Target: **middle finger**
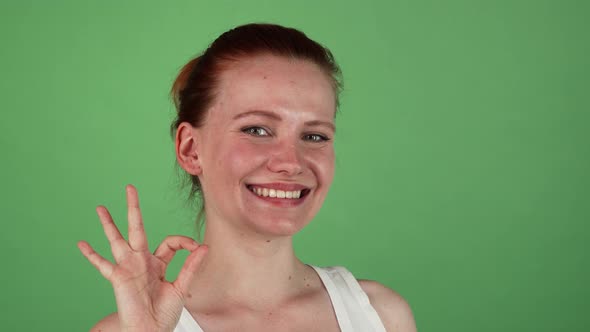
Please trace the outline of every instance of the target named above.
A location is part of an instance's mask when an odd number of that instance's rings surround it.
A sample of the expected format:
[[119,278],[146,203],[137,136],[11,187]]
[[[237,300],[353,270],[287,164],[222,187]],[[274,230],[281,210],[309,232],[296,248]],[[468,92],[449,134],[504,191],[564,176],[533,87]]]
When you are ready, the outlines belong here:
[[128,230],[129,244],[132,249],[139,251],[144,251],[148,249],[148,245],[143,222],[140,209],[138,196],[136,188],[132,185],[127,185],[126,189],[128,210]]

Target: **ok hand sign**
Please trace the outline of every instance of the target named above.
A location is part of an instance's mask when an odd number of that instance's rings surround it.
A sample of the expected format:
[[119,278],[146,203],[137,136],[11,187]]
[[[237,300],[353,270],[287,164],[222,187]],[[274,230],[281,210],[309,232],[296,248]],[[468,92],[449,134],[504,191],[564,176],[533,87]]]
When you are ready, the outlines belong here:
[[[124,239],[105,206],[98,206],[96,210],[111,248],[115,263],[112,263],[96,253],[86,241],[79,241],[78,246],[83,255],[88,259],[113,286],[118,310],[118,315],[121,331],[132,332],[159,331],[173,331],[179,319],[188,290],[189,284],[208,250],[207,246],[200,245],[190,238],[183,236],[169,236],[161,243],[153,254],[149,250],[141,214],[137,192],[135,186],[129,185],[126,188],[128,211],[128,242]],[[165,278],[166,269],[176,252],[181,249],[191,250],[175,282],[168,282]]]

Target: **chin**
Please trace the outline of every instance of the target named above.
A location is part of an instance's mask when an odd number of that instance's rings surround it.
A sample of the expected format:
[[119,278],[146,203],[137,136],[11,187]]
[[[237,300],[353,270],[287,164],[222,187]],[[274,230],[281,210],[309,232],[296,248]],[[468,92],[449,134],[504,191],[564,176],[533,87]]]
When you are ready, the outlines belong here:
[[268,216],[261,219],[253,220],[249,221],[255,226],[257,232],[263,234],[274,236],[293,236],[304,228],[309,222],[308,220],[301,218],[295,219],[291,218],[287,218],[283,216],[278,216],[274,217],[272,216]]

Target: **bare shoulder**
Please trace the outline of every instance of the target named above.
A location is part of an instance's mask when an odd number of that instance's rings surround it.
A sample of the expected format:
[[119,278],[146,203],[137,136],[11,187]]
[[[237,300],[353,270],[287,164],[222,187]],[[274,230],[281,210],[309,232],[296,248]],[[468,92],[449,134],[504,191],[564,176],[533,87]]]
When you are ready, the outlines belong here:
[[105,317],[98,322],[95,326],[91,328],[90,332],[119,332],[120,328],[118,315],[115,311],[115,313],[110,314]]
[[376,281],[370,280],[363,280],[359,279],[358,281],[361,287],[367,295],[372,306],[374,307],[388,332],[416,332],[416,327],[412,311],[408,303],[400,294]]

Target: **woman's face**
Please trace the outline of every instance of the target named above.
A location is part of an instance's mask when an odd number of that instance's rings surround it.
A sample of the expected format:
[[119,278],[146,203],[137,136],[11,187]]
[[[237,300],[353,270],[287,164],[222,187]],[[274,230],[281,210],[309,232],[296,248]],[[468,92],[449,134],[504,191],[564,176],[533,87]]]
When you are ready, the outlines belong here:
[[235,62],[223,72],[215,100],[208,112],[203,126],[195,129],[197,152],[202,171],[199,176],[206,204],[205,209],[209,223],[222,220],[241,230],[253,230],[259,234],[272,235],[292,235],[305,226],[321,207],[333,178],[334,170],[334,134],[335,96],[330,79],[318,66],[310,62],[268,55],[262,55]]

